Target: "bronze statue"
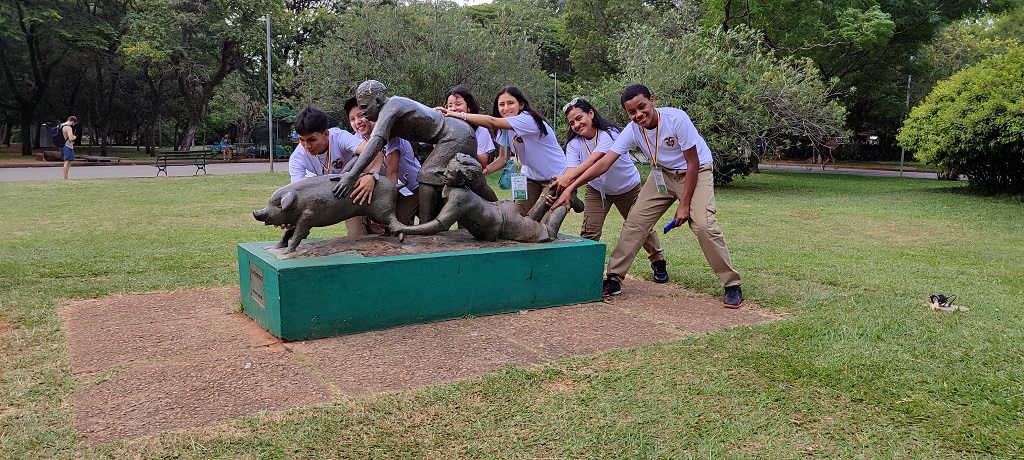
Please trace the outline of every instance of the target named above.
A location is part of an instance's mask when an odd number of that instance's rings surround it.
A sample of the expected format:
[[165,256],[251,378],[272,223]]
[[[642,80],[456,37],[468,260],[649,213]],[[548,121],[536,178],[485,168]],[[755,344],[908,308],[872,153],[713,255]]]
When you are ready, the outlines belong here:
[[[457,222],[478,240],[495,241],[499,238],[523,242],[546,242],[556,238],[561,224],[567,212],[566,207],[562,206],[552,209],[545,199],[539,199],[526,218],[518,213],[515,203],[511,201],[489,202],[467,188],[467,184],[474,184],[483,177],[481,165],[474,157],[463,153],[457,153],[442,173],[446,183],[443,192],[446,202],[435,219],[410,227],[394,220],[390,230],[402,240],[406,234],[435,234],[446,230]],[[573,195],[572,207],[577,212],[583,212],[583,203]],[[551,193],[550,188],[545,191],[545,196]]]
[[[473,130],[463,121],[445,117],[434,109],[404,97],[386,97],[384,84],[374,80],[367,80],[359,85],[355,94],[359,107],[368,119],[377,122],[363,151],[375,152],[380,150],[391,137],[398,137],[413,142],[422,142],[435,145],[434,149],[424,162],[417,176],[420,188],[419,222],[427,222],[436,218],[443,201],[441,193],[445,183],[445,167],[457,153],[475,155],[477,148]],[[335,196],[342,197],[350,192],[359,174],[373,160],[371,155],[360,155],[346,167],[333,191]],[[465,186],[487,201],[497,201],[497,196],[482,176]]]
[[367,216],[378,222],[389,224],[398,223],[395,213],[395,201],[396,187],[387,177],[369,172],[376,180],[369,202],[361,205],[353,203],[351,199],[339,199],[332,194],[332,182],[337,176],[323,175],[307,178],[282,187],[273,193],[266,208],[254,211],[253,215],[256,220],[287,229],[275,248],[285,248],[284,253],[293,252],[304,238],[308,236],[311,228],[332,225],[356,216]]

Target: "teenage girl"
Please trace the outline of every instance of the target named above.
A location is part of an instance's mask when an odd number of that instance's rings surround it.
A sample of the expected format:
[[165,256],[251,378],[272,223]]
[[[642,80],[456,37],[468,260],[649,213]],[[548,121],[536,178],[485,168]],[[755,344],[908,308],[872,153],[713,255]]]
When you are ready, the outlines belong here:
[[[451,112],[473,114],[480,114],[480,107],[474,96],[466,86],[460,85],[447,92],[445,108]],[[483,127],[470,124],[474,129],[477,145],[476,157],[480,163],[482,167],[486,167],[490,162],[489,158],[491,153],[495,150],[494,142],[488,130]]]
[[[570,186],[583,172],[605,155],[621,131],[617,125],[603,118],[589,102],[581,98],[575,98],[563,107],[570,130],[567,137],[566,154],[568,165],[566,173],[555,178],[559,190]],[[584,208],[584,220],[580,236],[599,242],[607,214],[613,204],[623,219],[627,217],[641,190],[640,174],[628,155],[620,155],[605,173],[591,180],[585,185]],[[656,233],[652,228],[643,244],[643,248],[649,254],[655,282],[662,283],[669,281],[663,251]]]
[[527,200],[516,200],[517,208],[521,215],[526,216],[545,188],[552,183],[555,176],[563,174],[566,169],[566,158],[555,136],[554,131],[546,122],[541,114],[532,108],[523,93],[516,86],[508,86],[499,91],[495,98],[492,116],[451,111],[446,108],[437,108],[446,116],[461,119],[469,123],[489,129],[496,130],[495,139],[498,145],[506,147],[498,157],[484,168],[484,175],[503,169],[509,154],[515,157],[519,172],[525,175],[527,180]]

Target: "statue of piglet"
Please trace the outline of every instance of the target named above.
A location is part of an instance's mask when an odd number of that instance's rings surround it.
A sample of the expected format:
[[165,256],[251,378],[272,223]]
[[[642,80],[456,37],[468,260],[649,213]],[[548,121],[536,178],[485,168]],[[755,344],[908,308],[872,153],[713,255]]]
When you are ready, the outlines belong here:
[[282,187],[273,193],[266,208],[253,211],[253,218],[268,225],[282,226],[287,229],[275,248],[286,248],[283,253],[293,252],[304,238],[308,236],[311,228],[329,226],[357,216],[367,216],[378,222],[389,226],[396,220],[395,213],[396,186],[383,174],[377,178],[370,202],[363,205],[356,205],[349,196],[335,197],[332,191],[337,182],[337,175],[322,175],[308,178]]

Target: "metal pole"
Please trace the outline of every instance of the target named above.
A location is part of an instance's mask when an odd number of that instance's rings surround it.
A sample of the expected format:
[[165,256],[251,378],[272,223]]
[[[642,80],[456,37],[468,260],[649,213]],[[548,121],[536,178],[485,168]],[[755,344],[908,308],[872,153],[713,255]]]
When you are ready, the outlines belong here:
[[557,73],[553,73],[548,75],[554,78],[553,106],[552,128],[555,129],[557,124],[558,113],[557,100]]
[[270,14],[268,13],[265,18],[266,26],[266,44],[267,54],[266,69],[268,74],[267,83],[268,109],[268,155],[270,163],[270,171],[273,172],[274,168],[274,154],[275,156],[273,141],[273,118],[272,97],[271,54],[271,37]]
[[[904,122],[909,115],[909,104],[910,94],[912,75],[908,73],[907,80],[907,86],[905,107],[906,107]],[[900,171],[899,176],[903,177],[905,154],[905,148],[901,144],[901,148]]]

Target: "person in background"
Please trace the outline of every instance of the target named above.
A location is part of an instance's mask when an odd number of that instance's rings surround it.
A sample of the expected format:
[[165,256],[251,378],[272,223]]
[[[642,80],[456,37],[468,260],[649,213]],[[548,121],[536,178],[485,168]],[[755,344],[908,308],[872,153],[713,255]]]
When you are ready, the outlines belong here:
[[521,215],[526,216],[545,188],[552,183],[554,177],[564,173],[567,165],[565,155],[555,137],[554,130],[547,124],[542,115],[531,107],[529,102],[520,90],[514,86],[508,86],[499,91],[495,98],[492,116],[451,111],[446,108],[436,108],[448,117],[453,117],[488,129],[499,130],[494,137],[498,144],[507,148],[492,162],[483,169],[484,175],[501,170],[505,165],[509,153],[516,158],[521,167],[520,172],[527,177],[527,199],[515,201]]
[[68,180],[71,163],[74,159],[74,143],[77,137],[74,133],[73,127],[77,124],[77,117],[70,115],[61,128],[62,134],[65,140],[64,144],[60,148],[62,154],[63,166],[63,179]]
[[[480,114],[480,107],[476,99],[470,91],[468,87],[460,85],[455,87],[447,93],[445,108],[449,111],[460,113],[476,114]],[[494,142],[489,132],[486,128],[469,123],[474,130],[477,146],[477,151],[476,156],[482,167],[486,167],[490,162],[490,155],[495,149]]]
[[[575,98],[563,107],[570,130],[566,144],[567,172],[554,178],[559,191],[567,188],[585,171],[604,156],[611,147],[621,131],[618,126],[602,117],[586,99]],[[611,165],[607,172],[589,181],[585,186],[584,200],[585,208],[581,236],[596,241],[600,241],[604,223],[613,204],[623,218],[627,217],[641,191],[640,174],[629,155],[620,155]],[[653,282],[664,283],[669,280],[664,253],[656,232],[652,227],[643,243],[643,247],[649,256],[653,273]]]
[[621,294],[621,283],[635,256],[657,221],[678,201],[678,206],[665,231],[688,222],[691,230],[697,238],[705,258],[723,284],[725,292],[723,303],[726,308],[739,308],[743,302],[740,274],[733,268],[724,235],[717,222],[713,182],[713,162],[712,153],[685,111],[670,107],[656,107],[654,98],[646,85],[634,84],[624,90],[619,101],[631,120],[605,155],[576,178],[559,196],[552,206],[569,206],[572,189],[607,172],[618,157],[627,155],[632,148],[637,147],[651,160],[652,170],[624,224],[618,241],[609,258],[603,289],[604,296]]
[[219,145],[219,149],[222,154],[224,161],[230,160],[232,156],[232,149],[229,135],[225,134],[221,140]]

